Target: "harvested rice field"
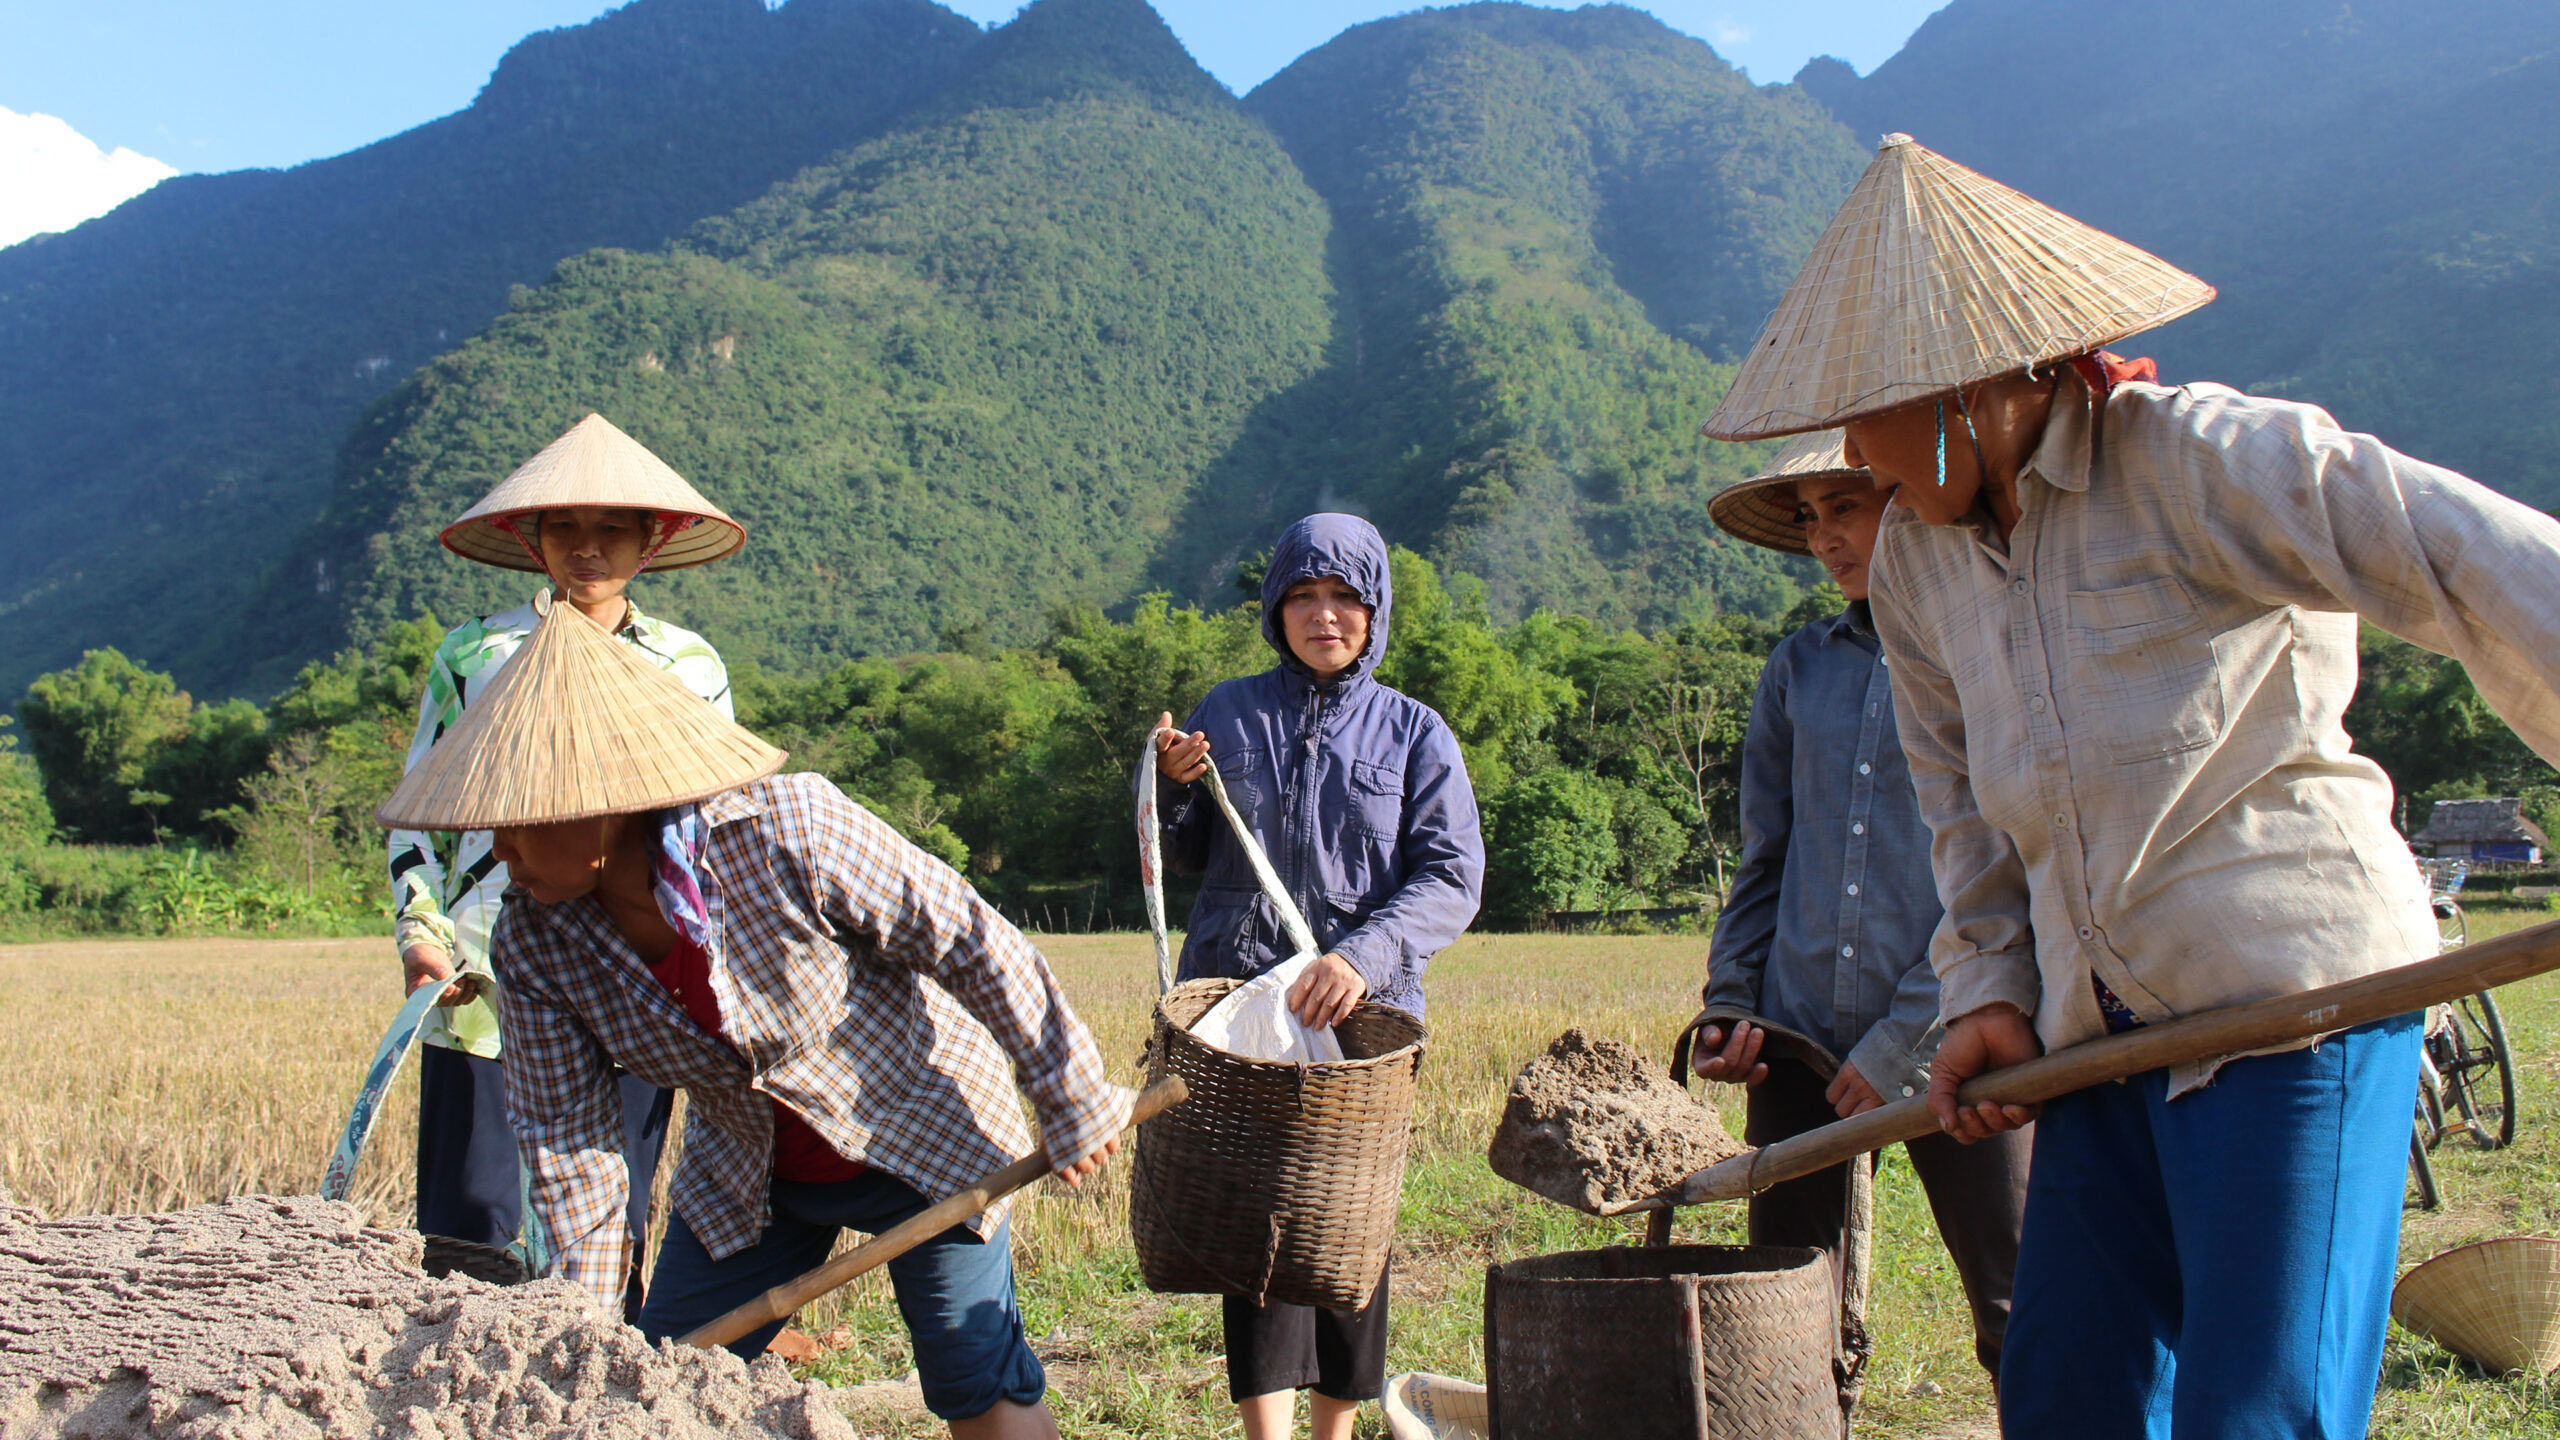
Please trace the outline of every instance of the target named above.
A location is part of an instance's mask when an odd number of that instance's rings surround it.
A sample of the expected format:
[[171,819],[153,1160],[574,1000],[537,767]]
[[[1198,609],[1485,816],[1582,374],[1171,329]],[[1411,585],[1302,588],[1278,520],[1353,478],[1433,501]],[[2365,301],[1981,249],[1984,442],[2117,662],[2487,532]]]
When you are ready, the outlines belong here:
[[[0,1184],[42,1216],[176,1210],[236,1194],[313,1192],[367,1056],[399,997],[388,944],[372,941],[121,940],[0,947]],[[1569,1025],[1660,1055],[1695,1007],[1704,941],[1680,937],[1490,936],[1469,938],[1433,965],[1432,1034],[1398,1239],[1393,1366],[1478,1378],[1482,1269],[1496,1260],[1642,1238],[1642,1219],[1591,1220],[1495,1179],[1482,1159],[1513,1074]],[[1209,1437],[1237,1432],[1225,1395],[1216,1302],[1145,1293],[1126,1239],[1124,1166],[1078,1195],[1043,1186],[1017,1211],[1017,1253],[1034,1344],[1050,1363],[1054,1404],[1069,1436]],[[1990,1435],[1990,1392],[1972,1362],[1961,1297],[1908,1169],[1893,1152],[1882,1167],[1873,1323],[1878,1343],[1858,1433],[1886,1437]],[[2444,1208],[2409,1212],[2403,1256],[2409,1263],[2471,1238],[2560,1230],[2560,984],[2548,978],[2500,992],[2521,1064],[2518,1143],[2486,1154],[2450,1139],[2437,1156]],[[2372,1433],[2385,1436],[2560,1435],[2560,1389],[2545,1381],[2488,1379],[2394,1327]],[[941,1427],[904,1402],[907,1348],[883,1281],[867,1281],[801,1318],[831,1349],[803,1374],[836,1386],[865,1435],[940,1435]],[[1135,1080],[1154,981],[1145,936],[1052,936],[1041,941],[1122,1080]],[[398,1086],[355,1186],[356,1220],[393,1229],[409,1223],[408,1173],[415,1132],[413,1087]],[[1681,1240],[1739,1240],[1739,1206],[1685,1212]],[[2476,916],[2475,937],[2542,918]]]

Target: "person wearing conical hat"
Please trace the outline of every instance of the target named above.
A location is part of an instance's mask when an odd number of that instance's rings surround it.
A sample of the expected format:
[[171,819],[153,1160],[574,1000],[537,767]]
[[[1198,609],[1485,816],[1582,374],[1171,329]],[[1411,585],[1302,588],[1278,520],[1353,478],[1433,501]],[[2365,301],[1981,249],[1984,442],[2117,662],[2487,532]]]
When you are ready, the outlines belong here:
[[[652,1340],[683,1335],[824,1262],[843,1228],[880,1233],[1032,1151],[1020,1101],[1027,1095],[1061,1179],[1080,1182],[1110,1156],[1131,1109],[1040,953],[957,875],[815,774],[776,774],[786,758],[568,606],[544,600],[547,614],[495,682],[379,808],[383,825],[434,831],[489,830],[515,887],[490,936],[489,958],[505,1002],[507,1110],[524,1158],[531,1206],[554,1247],[553,1270],[609,1308],[621,1301],[631,1246],[616,1069],[687,1095],[689,1120],[666,1233],[637,1327]],[[1027,1346],[1015,1297],[1006,1217],[1001,1205],[888,1263],[927,1405],[960,1437],[1054,1437],[1041,1364]],[[752,1359],[781,1327],[775,1321],[730,1346]]]
[[[671,672],[724,716],[733,713],[723,660],[702,637],[642,612],[624,592],[639,570],[705,563],[737,549],[744,530],[647,449],[592,413],[528,461],[441,534],[446,548],[483,564],[548,575],[552,594],[650,663]],[[421,1126],[417,1165],[417,1224],[421,1231],[504,1248],[518,1235],[520,1200],[516,1149],[504,1123],[499,1015],[485,994],[486,944],[509,880],[484,831],[439,834],[396,829],[387,842],[396,940],[409,990],[465,972],[423,1031],[420,1063]],[[432,655],[407,764],[413,770],[495,680],[537,622],[529,604],[466,622],[447,635]],[[631,1222],[636,1236],[646,1230],[648,1188],[669,1122],[670,1098],[659,1088],[627,1081],[625,1152],[635,1179]],[[635,1271],[629,1299],[636,1307],[640,1281]]]
[[[2343,981],[2438,953],[2426,890],[2391,822],[2391,784],[2340,725],[2356,684],[2358,618],[2460,660],[2483,695],[2539,754],[2560,759],[2560,522],[2294,403],[2201,383],[2168,387],[2103,348],[2210,301],[2204,282],[1897,136],[1888,137],[1747,357],[1707,432],[1728,440],[1845,427],[1845,455],[1895,491],[1873,562],[1873,603],[1946,912],[1931,946],[1947,1028],[1929,1094],[1947,1130],[1972,1141],[2026,1124],[2027,1108],[1956,1105],[1955,1088],[1974,1075],[2113,1032]],[[2362,1436],[2373,1397],[2393,1273],[2420,1038],[2415,1015],[2353,1028],[2306,1047],[2179,1067],[2068,1096],[2042,1107],[2000,1394],[2010,1436]]]
[[[1865,470],[1847,465],[1838,430],[1796,436],[1763,473],[1714,495],[1708,513],[1725,531],[1756,545],[1816,559],[1839,587],[1847,608],[1798,628],[1771,651],[1755,691],[1740,758],[1739,801],[1743,849],[1712,936],[1693,1068],[1703,1079],[1746,1085],[1746,1142],[1764,1146],[1927,1089],[1938,1032],[1939,986],[1927,956],[1942,911],[1930,867],[1930,839],[1896,733],[1890,679],[1869,602],[1869,563],[1887,502]],[[1971,1147],[1937,1134],[1905,1146],[1970,1306],[1977,1361],[1998,1381],[2029,1169],[2031,1131],[1999,1135]],[[1844,1297],[1846,1331],[1863,1344],[1863,1276],[1851,1247],[1856,1179],[1846,1163],[1756,1192],[1748,1203],[1751,1244],[1816,1247],[1830,1256]]]

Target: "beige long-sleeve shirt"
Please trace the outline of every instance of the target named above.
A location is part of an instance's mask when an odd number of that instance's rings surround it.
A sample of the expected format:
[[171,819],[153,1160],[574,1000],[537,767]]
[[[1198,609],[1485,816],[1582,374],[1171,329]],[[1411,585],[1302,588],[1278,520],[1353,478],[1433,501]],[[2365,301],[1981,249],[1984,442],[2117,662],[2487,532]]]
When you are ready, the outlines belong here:
[[[1900,730],[1933,845],[1933,870],[1947,913],[1931,944],[1947,1019],[2004,1001],[2030,1013],[2048,1050],[2104,1034],[2092,973],[2147,1022],[2318,987],[2434,955],[2439,947],[2422,882],[2389,818],[2392,790],[2380,768],[2352,751],[2340,718],[2356,687],[2356,617],[2463,663],[2484,697],[2543,756],[2560,762],[2560,521],[2338,426],[2320,409],[2205,385],[2116,387],[2094,470],[2085,392],[2067,378],[2040,443],[2017,483],[2022,516],[2004,548],[1990,525],[1930,527],[1900,505],[1888,512],[1874,563],[1874,610],[1893,676]],[[2209,1079],[2214,1061],[2173,1073],[2172,1095]]]

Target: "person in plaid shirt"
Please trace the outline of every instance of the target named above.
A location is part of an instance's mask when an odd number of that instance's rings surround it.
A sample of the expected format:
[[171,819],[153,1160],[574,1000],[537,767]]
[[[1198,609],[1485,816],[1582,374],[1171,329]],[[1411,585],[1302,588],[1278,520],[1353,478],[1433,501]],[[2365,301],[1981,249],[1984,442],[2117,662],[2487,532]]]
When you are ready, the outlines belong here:
[[[563,608],[541,626],[467,721],[410,773],[380,812],[385,824],[487,829],[514,882],[489,944],[504,1010],[508,1110],[531,1181],[531,1205],[554,1243],[554,1270],[612,1309],[629,1259],[616,1068],[688,1095],[688,1120],[665,1241],[637,1325],[651,1340],[682,1335],[823,1262],[845,1227],[877,1234],[1031,1151],[1016,1087],[1029,1098],[1060,1177],[1072,1185],[1100,1168],[1130,1116],[1130,1093],[1106,1082],[1101,1057],[1042,956],[962,879],[815,774],[772,775],[784,758]],[[1001,1205],[889,1262],[927,1403],[959,1437],[1054,1437],[1041,1364],[1027,1346],[1014,1294],[1007,1223]],[[778,1321],[730,1346],[746,1358],[762,1353]],[[593,765],[556,765],[562,749],[600,758]]]

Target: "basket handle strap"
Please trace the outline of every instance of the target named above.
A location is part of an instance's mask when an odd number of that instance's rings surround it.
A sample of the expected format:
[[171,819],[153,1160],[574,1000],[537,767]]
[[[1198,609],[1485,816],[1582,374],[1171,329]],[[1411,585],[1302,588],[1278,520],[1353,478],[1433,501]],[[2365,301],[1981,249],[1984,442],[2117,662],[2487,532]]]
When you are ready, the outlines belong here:
[[[1154,776],[1155,757],[1163,735],[1175,733],[1170,727],[1159,727],[1150,733],[1139,761],[1137,817],[1140,834],[1142,881],[1157,949],[1160,985],[1169,990],[1172,974],[1163,895],[1160,827],[1156,812]],[[1219,809],[1228,820],[1255,875],[1297,954],[1319,953],[1307,921],[1273,869],[1264,850],[1225,792],[1219,771],[1214,763],[1207,766],[1202,777]]]

